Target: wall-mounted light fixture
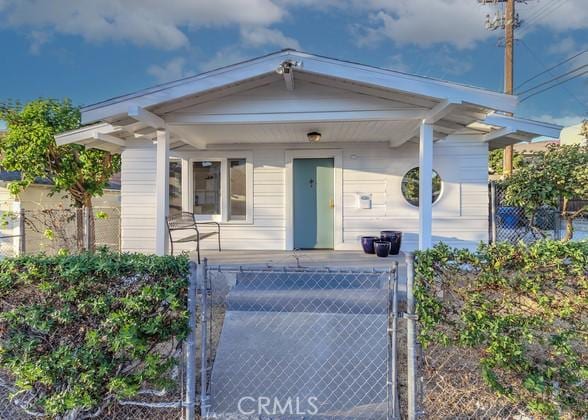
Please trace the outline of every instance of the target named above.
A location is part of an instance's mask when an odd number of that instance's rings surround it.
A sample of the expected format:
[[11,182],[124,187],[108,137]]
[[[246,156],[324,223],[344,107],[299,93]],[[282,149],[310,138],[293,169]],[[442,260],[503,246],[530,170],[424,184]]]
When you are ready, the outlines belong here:
[[281,63],[280,63],[276,69],[276,73],[281,75],[285,74],[290,73],[293,68],[301,68],[302,66],[302,61],[286,60]]
[[321,139],[321,133],[314,131],[307,133],[307,135],[308,141],[312,143],[316,143],[320,141]]

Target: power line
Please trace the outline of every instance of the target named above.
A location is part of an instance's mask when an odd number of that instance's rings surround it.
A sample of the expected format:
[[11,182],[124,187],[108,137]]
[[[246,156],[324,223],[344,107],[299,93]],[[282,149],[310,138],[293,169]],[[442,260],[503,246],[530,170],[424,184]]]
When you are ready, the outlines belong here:
[[553,0],[553,1],[538,9],[525,20],[522,22],[525,27],[521,31],[519,35],[521,38],[525,35],[530,31],[533,24],[537,22],[548,13],[554,10],[569,0]]
[[547,87],[537,92],[535,92],[521,99],[520,102],[523,102],[527,100],[532,97],[551,89],[569,81],[573,80],[584,75],[588,74],[588,70],[587,70],[579,74],[575,75],[574,75],[568,78],[557,83]]
[[[547,68],[546,64],[543,61],[530,47],[523,39],[518,40],[527,50],[530,54],[542,67]],[[561,87],[583,108],[588,109],[588,105],[580,100],[576,94],[575,94],[569,89],[565,86]],[[553,69],[547,69],[550,75],[555,76],[553,72],[550,71]]]
[[567,72],[552,78],[544,82],[538,84],[518,94],[522,96],[540,87],[553,82],[578,71],[588,67],[588,64],[584,64]]
[[[524,81],[516,87],[518,89],[522,87],[522,86],[535,79],[546,73],[550,73],[554,69],[574,59],[579,56],[588,52],[588,49],[586,49],[556,64],[551,67],[547,68],[543,71]],[[523,40],[519,40],[532,54],[534,57],[534,54]],[[545,67],[545,66],[541,61],[537,59],[541,64]]]

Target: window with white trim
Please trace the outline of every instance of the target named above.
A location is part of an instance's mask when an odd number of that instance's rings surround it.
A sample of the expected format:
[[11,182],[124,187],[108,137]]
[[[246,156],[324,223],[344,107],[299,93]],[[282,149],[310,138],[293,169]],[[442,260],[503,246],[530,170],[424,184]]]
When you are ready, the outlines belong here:
[[246,204],[247,193],[246,159],[228,159],[229,183],[229,209],[228,220],[245,220],[246,218],[247,202]]
[[198,161],[193,163],[193,213],[196,215],[221,215],[221,161]]
[[224,156],[210,153],[200,158],[190,160],[191,182],[190,188],[192,199],[192,211],[198,220],[212,220],[220,222],[251,223],[253,210],[252,184],[253,168],[251,152],[244,152],[244,156],[228,154]]

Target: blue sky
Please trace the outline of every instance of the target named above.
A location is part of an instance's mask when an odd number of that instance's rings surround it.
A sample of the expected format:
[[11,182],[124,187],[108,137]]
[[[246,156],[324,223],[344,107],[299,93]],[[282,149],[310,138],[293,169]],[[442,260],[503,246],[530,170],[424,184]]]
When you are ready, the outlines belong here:
[[[498,90],[502,89],[503,49],[499,47],[501,31],[487,31],[484,27],[485,15],[499,10],[494,6],[481,6],[475,0],[120,0],[0,0],[0,50],[3,56],[0,83],[0,100],[13,99],[25,101],[38,97],[72,98],[75,103],[85,105],[156,84],[288,47],[319,54]],[[588,8],[585,0],[530,0],[519,6],[521,18],[527,21],[518,31],[520,39],[516,44],[516,85],[571,56],[588,48]],[[520,103],[519,115],[570,125],[588,116],[588,74]],[[588,52],[551,71],[556,76],[588,64]],[[522,87],[521,91],[550,78],[547,73]]]

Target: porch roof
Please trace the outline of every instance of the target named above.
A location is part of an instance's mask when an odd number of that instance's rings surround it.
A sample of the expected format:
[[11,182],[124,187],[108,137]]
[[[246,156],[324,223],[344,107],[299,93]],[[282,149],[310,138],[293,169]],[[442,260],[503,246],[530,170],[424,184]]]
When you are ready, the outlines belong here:
[[[311,129],[320,130],[328,142],[330,136],[340,142],[345,136],[333,132],[351,124],[356,135],[353,140],[389,141],[392,148],[417,137],[421,120],[433,124],[436,139],[464,131],[480,134],[481,141],[488,141],[492,146],[525,141],[536,136],[557,136],[560,127],[500,116],[495,111],[509,113],[516,109],[517,97],[441,80],[432,79],[291,50],[284,50],[279,52],[94,104],[82,109],[82,123],[91,125],[56,136],[58,144],[77,143],[96,148],[119,152],[131,140],[153,140],[157,129],[167,128],[171,135],[172,147],[183,142],[201,150],[214,143],[242,143],[267,141],[280,141],[276,133],[266,128],[279,123],[288,133],[282,141],[291,142],[294,138],[304,142],[304,133]],[[335,106],[303,112],[287,108],[260,112],[245,109],[201,112],[198,106],[241,92],[267,86],[277,82],[284,83],[288,91],[295,92],[297,82],[339,89],[372,98],[372,102],[358,103],[355,109],[348,110]],[[238,141],[226,134],[228,130],[239,134]],[[366,138],[356,137],[359,132]]]

